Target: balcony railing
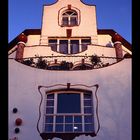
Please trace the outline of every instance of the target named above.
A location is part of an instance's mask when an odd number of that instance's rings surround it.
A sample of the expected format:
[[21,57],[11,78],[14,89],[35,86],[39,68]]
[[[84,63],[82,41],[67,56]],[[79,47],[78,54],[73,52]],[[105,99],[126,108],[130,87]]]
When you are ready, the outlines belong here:
[[99,68],[106,67],[115,63],[122,60],[122,58],[110,57],[101,56],[93,55],[88,56],[86,55],[81,56],[77,55],[77,56],[72,55],[62,56],[56,56],[50,55],[52,56],[38,56],[25,58],[18,60],[16,60],[26,65],[37,68],[41,69],[52,70],[88,70],[95,69]]

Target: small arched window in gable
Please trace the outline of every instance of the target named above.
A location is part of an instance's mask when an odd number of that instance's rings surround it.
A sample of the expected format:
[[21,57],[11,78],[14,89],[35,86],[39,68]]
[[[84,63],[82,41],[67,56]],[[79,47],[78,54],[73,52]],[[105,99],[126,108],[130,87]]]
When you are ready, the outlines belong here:
[[78,15],[76,11],[74,10],[69,10],[65,11],[62,15],[62,26],[74,26],[78,25]]

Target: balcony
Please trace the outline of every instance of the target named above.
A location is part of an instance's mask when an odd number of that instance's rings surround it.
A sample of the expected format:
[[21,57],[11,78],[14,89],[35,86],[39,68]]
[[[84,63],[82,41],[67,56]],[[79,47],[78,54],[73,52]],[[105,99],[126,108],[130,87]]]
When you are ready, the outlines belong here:
[[109,66],[118,62],[122,60],[122,58],[110,57],[101,56],[93,55],[88,55],[90,56],[84,55],[63,55],[65,56],[59,55],[61,56],[57,55],[55,56],[53,55],[49,56],[39,56],[24,58],[21,60],[16,60],[24,64],[35,68],[49,70],[67,70],[71,71],[76,70],[86,70],[97,69]]

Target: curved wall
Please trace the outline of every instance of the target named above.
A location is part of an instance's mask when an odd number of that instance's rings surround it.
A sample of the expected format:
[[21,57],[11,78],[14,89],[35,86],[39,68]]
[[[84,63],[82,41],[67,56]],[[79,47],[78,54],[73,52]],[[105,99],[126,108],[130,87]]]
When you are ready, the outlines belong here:
[[[41,97],[38,91],[38,85],[48,86],[56,84],[65,84],[69,83],[74,84],[84,84],[89,86],[91,85],[98,84],[99,88],[97,93],[99,102],[99,116],[101,128],[97,136],[93,138],[89,136],[80,136],[75,138],[75,140],[93,140],[91,139],[100,140],[131,140],[131,59],[126,59],[116,64],[101,69],[97,69],[82,71],[55,71],[43,70],[30,67],[9,59],[9,138],[17,136],[21,140],[26,140],[24,139],[33,140],[31,139],[37,140],[41,140],[41,137],[40,137],[36,127],[38,119],[39,113],[39,105]],[[23,123],[20,127],[21,130],[19,134],[15,134],[14,131],[15,126],[14,122],[17,117],[23,118]],[[17,107],[19,111],[15,114],[12,113],[12,108]],[[43,122],[42,117],[39,124],[39,129],[42,130],[42,126]],[[42,104],[42,111],[44,108]]]

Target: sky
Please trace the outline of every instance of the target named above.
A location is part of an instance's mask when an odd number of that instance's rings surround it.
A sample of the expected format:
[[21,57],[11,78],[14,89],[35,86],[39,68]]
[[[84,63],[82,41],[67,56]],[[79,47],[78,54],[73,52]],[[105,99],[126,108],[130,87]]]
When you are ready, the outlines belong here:
[[[90,4],[96,5],[97,29],[112,29],[116,31],[118,33],[130,43],[132,43],[132,0],[83,0],[85,3]],[[9,0],[8,3],[8,42],[10,42],[23,31],[26,29],[40,29],[41,27],[42,16],[43,10],[43,5],[47,4],[51,4],[57,0]]]

